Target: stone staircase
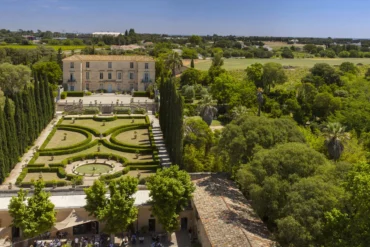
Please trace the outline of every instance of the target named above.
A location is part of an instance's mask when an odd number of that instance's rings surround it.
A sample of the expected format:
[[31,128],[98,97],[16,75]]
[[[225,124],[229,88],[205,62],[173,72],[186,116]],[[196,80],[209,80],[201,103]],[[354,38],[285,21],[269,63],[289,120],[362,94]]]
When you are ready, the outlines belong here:
[[158,151],[158,155],[160,159],[160,164],[161,162],[162,167],[167,168],[172,164],[170,160],[169,155],[166,148],[162,132],[160,128],[159,121],[154,115],[149,115],[149,118],[150,120],[153,124],[152,130],[154,138],[155,145],[157,146]]

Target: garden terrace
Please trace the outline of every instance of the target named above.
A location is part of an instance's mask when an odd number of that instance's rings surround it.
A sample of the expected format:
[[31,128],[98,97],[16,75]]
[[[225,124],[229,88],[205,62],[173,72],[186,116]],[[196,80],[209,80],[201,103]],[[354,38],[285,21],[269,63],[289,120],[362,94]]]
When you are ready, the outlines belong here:
[[[61,186],[73,184],[81,184],[84,182],[90,183],[93,176],[96,179],[100,178],[106,181],[124,176],[132,176],[141,177],[141,180],[154,173],[156,169],[160,168],[158,152],[154,143],[152,129],[149,123],[149,117],[142,115],[137,115],[133,116],[127,115],[102,117],[100,116],[82,116],[77,117],[73,116],[66,116],[57,123],[53,130],[39,149],[35,152],[34,156],[23,170],[17,179],[16,185],[23,187],[31,186],[31,181],[43,178],[46,182],[46,186]],[[108,169],[98,170],[101,168],[106,168]]]

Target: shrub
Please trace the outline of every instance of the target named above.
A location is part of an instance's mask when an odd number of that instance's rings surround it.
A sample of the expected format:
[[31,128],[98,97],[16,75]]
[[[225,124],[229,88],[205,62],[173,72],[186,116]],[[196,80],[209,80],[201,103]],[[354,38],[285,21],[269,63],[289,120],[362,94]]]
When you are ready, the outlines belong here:
[[145,91],[136,91],[133,93],[133,97],[149,97],[149,93]]
[[115,107],[114,109],[114,113],[117,114],[131,114],[131,112],[130,108],[120,107]]
[[24,168],[18,177],[15,184],[18,185],[20,185],[27,174],[28,173],[28,169],[26,168]]
[[94,116],[93,119],[95,121],[101,122],[105,121],[106,122],[115,121],[117,118],[117,116],[107,117],[102,117]]
[[82,185],[83,183],[83,178],[82,176],[78,176],[76,175],[71,179],[72,183],[73,184],[78,185]]
[[130,169],[126,167],[123,170],[116,172],[112,174],[103,175],[100,177],[100,181],[101,180],[105,182],[108,182],[113,179],[118,178],[123,175],[128,173],[128,172]]
[[82,91],[68,91],[66,92],[68,97],[82,97],[84,96],[84,92]]
[[99,136],[100,134],[100,132],[94,129],[84,126],[80,125],[75,125],[76,124],[72,125],[59,125],[59,127],[67,127],[76,129],[80,129],[85,130],[91,133],[95,136]]
[[57,174],[59,178],[65,178],[66,177],[66,173],[64,169],[65,168],[59,167],[57,171]]
[[[45,187],[53,187],[55,183],[57,187],[65,186],[67,185],[67,181],[63,180],[57,180],[55,181],[44,181],[45,183]],[[32,186],[34,184],[31,182],[23,182],[19,185],[24,188],[28,188]]]
[[80,146],[78,146],[74,148],[69,149],[51,150],[40,150],[40,154],[41,156],[58,155],[70,154],[82,151],[86,149],[90,148],[94,146],[98,143],[98,140],[95,140],[87,144]]
[[144,108],[137,108],[135,109],[134,110],[134,114],[145,114],[146,113],[146,109]]
[[106,140],[102,140],[102,144],[106,147],[111,149],[123,152],[134,153],[138,150],[143,154],[147,154],[152,153],[152,151],[151,147],[130,147],[114,144],[111,143]]
[[84,110],[84,114],[96,114],[100,113],[100,111],[98,107],[85,107]]
[[[121,156],[110,153],[104,153],[96,152],[94,153],[90,153],[85,155],[83,154],[78,155],[67,158],[62,161],[62,164],[67,164],[72,162],[79,161],[85,159],[95,159],[96,157],[104,159],[106,159],[109,157],[113,158],[119,162],[125,164],[127,163],[127,159]],[[67,178],[69,175],[68,173]]]
[[61,95],[61,99],[66,99],[67,95],[67,92],[62,92]]
[[28,164],[27,167],[29,168],[44,167],[45,167],[45,164]]

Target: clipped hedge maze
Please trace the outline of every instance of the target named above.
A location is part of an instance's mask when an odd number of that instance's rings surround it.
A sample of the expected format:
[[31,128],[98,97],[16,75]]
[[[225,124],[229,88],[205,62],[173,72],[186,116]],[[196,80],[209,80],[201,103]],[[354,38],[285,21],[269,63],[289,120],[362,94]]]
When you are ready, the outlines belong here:
[[[116,179],[132,170],[151,170],[154,172],[160,168],[160,164],[157,149],[154,143],[154,139],[148,116],[125,116],[101,117],[95,116],[89,118],[85,116],[74,118],[68,116],[61,119],[56,125],[41,147],[23,170],[17,179],[16,185],[22,187],[29,187],[33,183],[24,181],[27,174],[34,173],[45,174],[55,173],[58,179],[50,181],[45,181],[46,186],[50,187],[54,186],[79,185],[83,184],[83,177],[73,174],[68,174],[65,169],[68,165],[76,161],[83,161],[87,159],[101,159],[116,160],[124,166],[123,171],[102,175],[98,178],[106,182],[112,179]],[[144,146],[140,145],[135,145],[117,140],[117,136],[123,132],[144,129],[148,130],[148,135],[149,145]],[[75,132],[83,135],[85,139],[68,146],[57,145],[53,148],[47,148],[49,143],[53,141],[57,141],[62,142],[63,140],[56,140],[55,136],[58,131],[62,131]],[[65,140],[69,136],[64,135]]]

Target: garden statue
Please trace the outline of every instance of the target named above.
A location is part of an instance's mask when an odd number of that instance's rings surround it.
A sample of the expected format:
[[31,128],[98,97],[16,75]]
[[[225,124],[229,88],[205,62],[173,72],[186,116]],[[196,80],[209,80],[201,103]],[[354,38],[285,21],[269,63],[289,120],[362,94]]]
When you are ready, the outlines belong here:
[[64,133],[64,142],[67,138],[67,133]]
[[134,131],[134,139],[137,139],[137,131]]
[[98,152],[100,152],[101,148],[101,144],[99,142],[97,149]]
[[76,123],[75,122],[75,118],[73,116],[72,120],[72,124]]
[[100,134],[100,139],[102,139],[103,138],[103,134],[101,132]]

